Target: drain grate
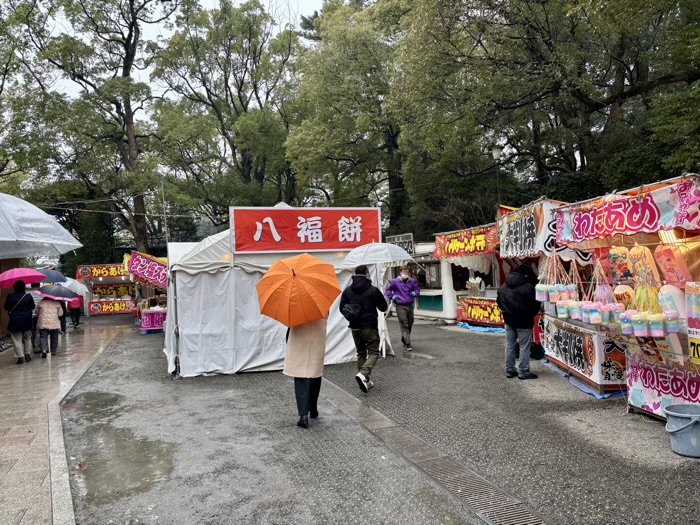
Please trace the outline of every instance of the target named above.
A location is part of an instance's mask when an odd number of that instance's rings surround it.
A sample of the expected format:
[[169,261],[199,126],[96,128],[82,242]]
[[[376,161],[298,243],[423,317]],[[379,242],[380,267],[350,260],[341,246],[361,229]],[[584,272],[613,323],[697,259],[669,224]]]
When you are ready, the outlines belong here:
[[448,457],[442,457],[413,463],[425,473],[461,499],[489,523],[496,525],[546,525],[542,519],[534,515],[520,502],[507,496],[486,480],[478,476]]

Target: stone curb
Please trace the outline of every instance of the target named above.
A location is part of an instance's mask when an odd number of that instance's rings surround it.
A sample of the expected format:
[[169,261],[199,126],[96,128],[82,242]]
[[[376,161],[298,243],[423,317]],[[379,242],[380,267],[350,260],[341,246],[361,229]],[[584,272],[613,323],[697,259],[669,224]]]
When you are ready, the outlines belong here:
[[76,525],[75,518],[63,432],[60,410],[60,404],[80,379],[91,367],[99,357],[113,342],[120,333],[117,333],[103,345],[87,363],[76,373],[61,384],[58,394],[48,403],[48,417],[49,461],[52,519],[52,525]]

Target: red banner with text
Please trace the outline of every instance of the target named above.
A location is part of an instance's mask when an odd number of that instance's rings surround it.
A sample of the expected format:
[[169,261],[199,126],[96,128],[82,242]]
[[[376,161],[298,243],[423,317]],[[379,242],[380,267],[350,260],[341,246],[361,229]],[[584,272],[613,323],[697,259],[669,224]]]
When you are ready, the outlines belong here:
[[122,264],[105,264],[101,265],[92,265],[78,266],[76,274],[76,280],[87,281],[95,280],[101,278],[128,277],[129,274],[127,273]]
[[90,315],[101,315],[124,314],[132,313],[136,307],[136,302],[131,300],[124,300],[120,301],[102,301],[90,302],[88,305],[88,310]]
[[132,252],[131,257],[128,258],[126,262],[128,270],[132,277],[133,281],[155,288],[166,290],[168,281],[168,266],[162,259],[158,259],[146,254],[138,252]]
[[487,226],[474,228],[435,236],[435,248],[434,257],[437,259],[446,259],[467,256],[472,256],[495,253],[498,243],[498,232],[496,224]]
[[458,321],[476,324],[500,327],[504,327],[504,322],[501,311],[497,304],[495,299],[468,297],[460,297],[458,308]]
[[374,208],[231,208],[230,213],[233,253],[309,252],[320,251],[347,251],[363,245],[375,242],[381,242],[381,230],[380,209]]

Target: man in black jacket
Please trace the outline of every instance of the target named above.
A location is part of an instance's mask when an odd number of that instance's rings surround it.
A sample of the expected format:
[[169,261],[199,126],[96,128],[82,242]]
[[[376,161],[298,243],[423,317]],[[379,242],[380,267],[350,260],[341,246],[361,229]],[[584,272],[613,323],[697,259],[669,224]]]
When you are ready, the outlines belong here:
[[[532,343],[534,320],[540,309],[540,303],[536,300],[535,287],[538,279],[529,265],[519,265],[508,277],[505,284],[498,289],[497,303],[502,312],[506,327],[506,377],[512,378],[516,376],[520,379],[536,379],[537,375],[530,372],[529,364],[530,358],[530,347]],[[519,340],[520,348],[520,365],[516,370],[516,344]]]
[[374,385],[370,379],[370,375],[380,356],[380,338],[378,328],[378,310],[385,312],[388,306],[383,294],[377,287],[373,286],[369,277],[367,266],[361,265],[356,268],[350,287],[346,288],[342,294],[339,307],[342,314],[348,319],[358,356],[358,372],[355,377],[361,390],[366,393]]

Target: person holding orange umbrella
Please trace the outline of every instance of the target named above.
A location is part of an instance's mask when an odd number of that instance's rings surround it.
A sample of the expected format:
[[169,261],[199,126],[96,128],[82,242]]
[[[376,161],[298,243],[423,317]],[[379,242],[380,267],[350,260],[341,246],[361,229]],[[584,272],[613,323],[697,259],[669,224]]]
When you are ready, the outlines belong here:
[[318,417],[317,401],[320,393],[326,346],[327,317],[331,306],[341,292],[334,267],[308,254],[296,256],[275,262],[256,286],[262,314],[272,318],[289,327],[287,344],[283,373],[294,378],[295,386],[295,395],[299,418],[297,425],[306,429],[309,424],[309,417],[314,418]]

